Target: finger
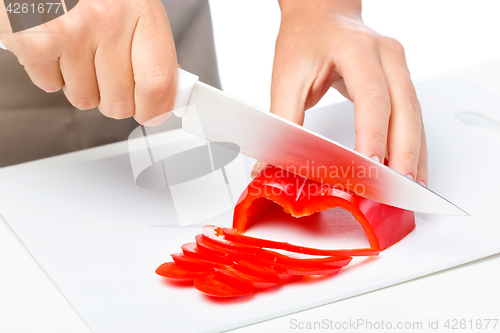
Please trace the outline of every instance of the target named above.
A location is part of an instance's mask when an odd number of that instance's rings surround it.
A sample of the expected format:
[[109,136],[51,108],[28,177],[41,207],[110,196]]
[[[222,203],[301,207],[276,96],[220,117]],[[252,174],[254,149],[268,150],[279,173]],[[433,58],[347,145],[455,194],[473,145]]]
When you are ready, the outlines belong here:
[[151,2],[151,7],[148,11],[141,14],[134,34],[132,46],[132,61],[135,84],[135,100],[136,110],[134,118],[141,124],[154,125],[166,118],[162,115],[172,110],[175,98],[177,79],[177,61],[174,42],[167,17],[159,1]]
[[260,161],[257,161],[254,166],[251,172],[251,178],[255,178],[268,164],[264,162]]
[[14,50],[20,64],[24,66],[25,70],[34,84],[41,89],[47,92],[54,92],[60,90],[64,85],[63,77],[60,69],[58,48],[54,40],[50,38],[49,34],[42,34],[26,33],[25,31],[16,33],[17,35],[11,46]]
[[[291,61],[291,59],[286,59],[280,56],[280,52],[278,50],[275,55],[272,78],[271,91],[271,112],[283,118],[291,121],[302,126],[304,118],[305,105],[308,93],[312,83],[308,83],[306,78],[305,71],[299,66],[291,67],[291,63],[297,64],[298,61]],[[267,162],[257,161],[254,166],[251,172],[251,177],[254,178],[267,166]]]
[[94,64],[94,55],[90,45],[78,45],[78,48],[71,48],[61,55],[60,62],[60,66],[63,76],[65,84],[63,88],[65,94],[70,103],[77,108],[81,110],[86,110],[94,108],[99,105],[100,99],[98,84]]
[[403,49],[400,43],[393,39],[385,39],[380,51],[380,59],[387,78],[391,100],[391,115],[389,125],[388,145],[389,167],[413,180],[416,179],[421,142],[421,124],[422,124],[420,107],[414,86],[411,80],[407,67]]
[[371,158],[378,162],[383,161],[386,154],[387,144],[388,127],[391,110],[389,90],[387,85],[387,81],[379,60],[375,52],[366,52],[366,50],[354,50],[344,55],[344,58],[339,60],[339,68],[341,76],[343,77],[348,94],[354,103],[355,115],[355,128],[356,132],[355,149],[362,154]]
[[302,69],[300,65],[295,68],[290,68],[289,64],[289,60],[282,61],[277,54],[274,62],[271,87],[271,113],[275,114],[283,118],[291,121],[299,125],[303,125],[304,117],[305,105],[309,90],[312,84],[312,80],[308,79],[307,71]]
[[[94,62],[100,97],[99,105],[98,105],[100,112],[111,118],[120,119],[131,117],[135,115],[134,89],[135,85],[131,57],[131,44],[133,33],[132,26],[128,31],[113,31],[100,40],[96,50]],[[92,78],[88,77],[90,83]]]
[[344,79],[340,77],[341,78],[339,78],[333,82],[332,87],[335,89],[342,95],[346,98],[352,101],[352,100],[348,93],[347,89],[345,85]]
[[428,156],[426,139],[425,130],[422,122],[421,131],[421,142],[417,174],[416,179],[417,182],[424,186],[427,186],[429,181],[428,176]]

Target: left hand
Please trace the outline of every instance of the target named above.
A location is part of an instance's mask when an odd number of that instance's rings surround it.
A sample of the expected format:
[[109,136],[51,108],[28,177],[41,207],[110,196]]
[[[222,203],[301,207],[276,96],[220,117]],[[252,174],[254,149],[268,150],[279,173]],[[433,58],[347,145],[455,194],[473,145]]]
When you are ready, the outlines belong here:
[[[279,0],[282,16],[281,27],[277,38],[271,89],[271,112],[300,125],[303,124],[305,110],[312,107],[320,100],[330,87],[337,89],[342,95],[354,102],[356,139],[355,150],[381,163],[387,156],[389,163],[389,167],[425,186],[428,182],[426,143],[419,102],[407,66],[403,47],[398,41],[380,34],[366,26],[361,19],[361,2],[357,0],[317,0],[313,2],[300,0]],[[251,175],[256,176],[267,164],[258,161]]]

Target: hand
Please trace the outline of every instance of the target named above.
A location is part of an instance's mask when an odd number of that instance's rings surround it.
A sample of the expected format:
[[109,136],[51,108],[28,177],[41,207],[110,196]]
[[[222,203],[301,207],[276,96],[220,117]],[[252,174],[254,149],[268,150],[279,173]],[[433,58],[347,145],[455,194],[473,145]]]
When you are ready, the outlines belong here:
[[[97,106],[104,115],[117,119],[133,116],[141,125],[153,118],[172,110],[175,97],[177,76],[177,59],[172,35],[166,14],[159,0],[80,0],[77,6],[66,14],[54,20],[30,29],[13,34],[9,33],[0,35],[1,39],[5,46],[15,54],[35,85],[47,92],[55,92],[62,88],[69,101],[79,109],[90,109]],[[12,31],[9,25],[3,1],[0,5],[0,31]]]
[[[271,112],[298,124],[303,125],[305,110],[315,105],[331,86],[354,102],[356,139],[355,150],[381,163],[387,157],[391,168],[424,185],[428,182],[426,145],[420,107],[406,62],[403,48],[398,41],[381,35],[366,26],[361,19],[361,2],[357,0],[317,0],[313,2],[300,0],[279,0],[282,14],[281,27],[277,38],[271,89]],[[267,164],[258,162],[251,173],[254,177]]]

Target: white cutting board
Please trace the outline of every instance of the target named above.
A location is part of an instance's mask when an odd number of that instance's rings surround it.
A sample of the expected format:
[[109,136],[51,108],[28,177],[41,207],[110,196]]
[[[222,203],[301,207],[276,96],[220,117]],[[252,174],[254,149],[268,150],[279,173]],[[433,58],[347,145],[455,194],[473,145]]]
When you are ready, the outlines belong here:
[[[170,214],[164,191],[143,189],[135,186],[127,154],[11,178],[0,182],[0,212],[31,253],[94,332],[218,332],[309,308],[384,287],[500,252],[499,186],[500,142],[481,134],[454,116],[463,112],[475,112],[500,123],[500,99],[477,85],[461,79],[446,78],[426,82],[416,85],[424,114],[429,146],[430,187],[470,213],[472,217],[453,217],[417,214],[417,228],[402,241],[375,258],[355,261],[334,277],[294,283],[236,300],[217,300],[204,296],[191,286],[174,287],[153,272],[159,264],[169,260],[169,253],[178,252],[183,243],[192,241],[200,228],[168,228]],[[347,102],[306,112],[306,126],[324,135],[352,147],[354,127],[352,105]],[[266,237],[276,239],[282,235],[270,226]],[[227,225],[231,223],[227,215],[214,222]],[[314,242],[314,237],[308,237],[307,242]]]

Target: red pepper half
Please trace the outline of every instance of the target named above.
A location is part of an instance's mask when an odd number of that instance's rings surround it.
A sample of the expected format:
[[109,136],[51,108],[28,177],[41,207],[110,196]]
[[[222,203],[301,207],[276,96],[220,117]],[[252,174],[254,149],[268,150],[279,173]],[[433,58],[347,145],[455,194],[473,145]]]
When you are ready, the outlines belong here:
[[[344,254],[349,255],[374,255],[399,241],[415,228],[414,212],[379,203],[339,189],[303,177],[274,166],[268,165],[249,185],[240,198],[234,212],[233,227],[238,230],[241,234],[233,233],[229,236],[226,232],[226,238],[246,245],[285,249],[299,252],[299,248],[304,253],[322,255]],[[306,216],[332,208],[339,207],[349,211],[360,224],[367,236],[370,245],[370,249],[342,250],[336,250],[321,252],[324,250],[313,249],[312,253],[310,248],[301,247],[292,248],[286,243],[267,241],[242,235],[260,216],[272,208],[276,204],[280,205],[284,211],[296,217]]]

